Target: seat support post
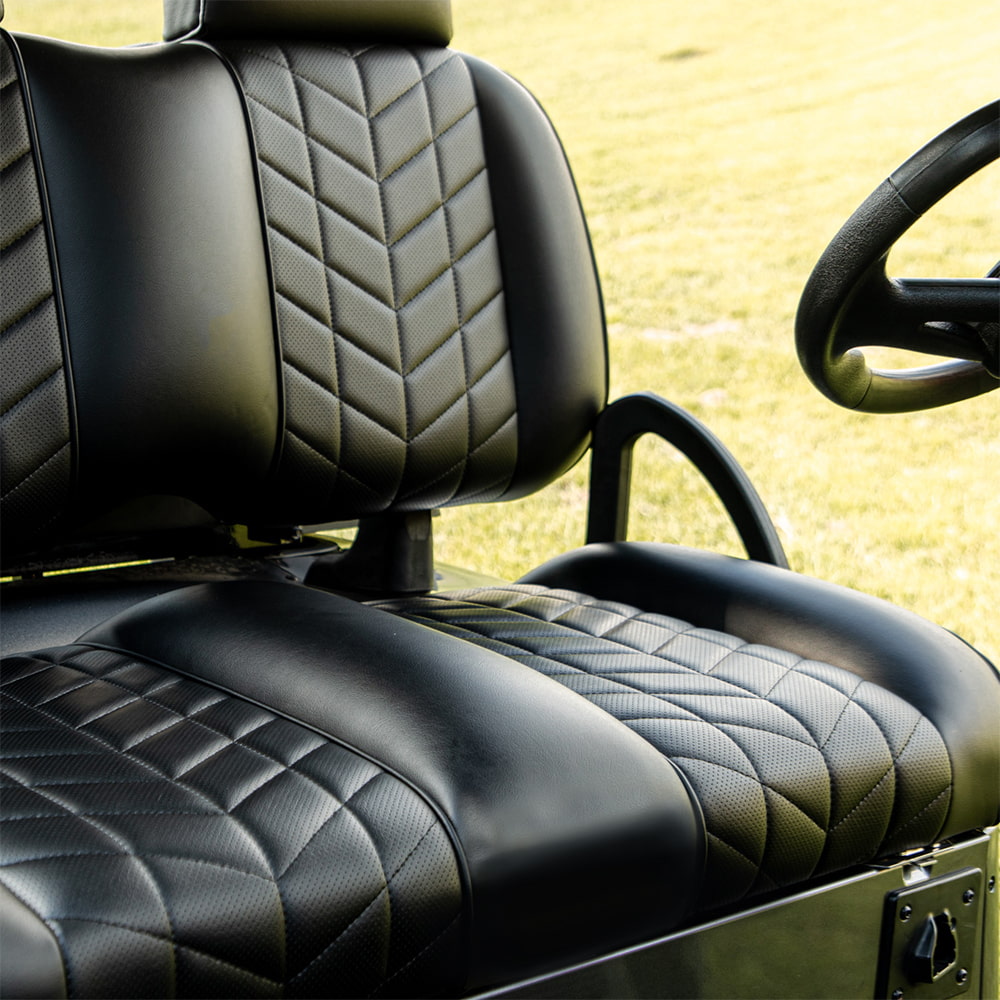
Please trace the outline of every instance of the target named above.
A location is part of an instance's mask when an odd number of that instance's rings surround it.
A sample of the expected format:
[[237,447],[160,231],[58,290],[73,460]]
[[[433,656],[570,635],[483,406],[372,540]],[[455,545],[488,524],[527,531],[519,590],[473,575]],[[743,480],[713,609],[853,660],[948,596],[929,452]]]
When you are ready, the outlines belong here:
[[312,565],[306,577],[307,585],[340,591],[358,591],[385,594],[422,593],[432,590],[434,585],[434,566],[431,510],[400,513],[394,512],[360,519],[356,539],[347,551],[319,557]]

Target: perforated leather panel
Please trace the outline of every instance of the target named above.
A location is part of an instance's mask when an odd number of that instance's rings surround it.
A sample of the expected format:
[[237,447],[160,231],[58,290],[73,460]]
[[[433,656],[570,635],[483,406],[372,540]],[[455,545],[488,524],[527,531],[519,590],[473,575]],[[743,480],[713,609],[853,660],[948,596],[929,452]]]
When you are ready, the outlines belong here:
[[514,388],[490,195],[472,82],[461,57],[442,49],[337,48],[315,45],[246,44],[224,46],[246,91],[259,160],[284,364],[286,431],[279,477],[282,497],[293,498],[296,521],[430,507],[500,496],[513,474],[517,448]]
[[709,845],[704,905],[709,908],[932,841],[944,823],[951,791],[951,767],[946,747],[934,726],[906,701],[842,669],[657,614],[571,592],[514,585],[378,603],[381,608],[516,658],[573,689],[625,723],[669,758],[686,775],[704,812]]
[[396,776],[323,736],[230,695],[121,654],[75,646],[4,661],[2,882],[49,926],[62,947],[69,996],[413,996],[420,987],[454,991],[460,984],[461,888],[452,846],[440,822],[425,802]]
[[54,291],[48,243],[23,95],[7,41],[0,37],[0,265],[0,474],[2,478],[0,516],[6,537],[35,535],[58,516],[68,499],[72,471],[71,434],[62,343]]

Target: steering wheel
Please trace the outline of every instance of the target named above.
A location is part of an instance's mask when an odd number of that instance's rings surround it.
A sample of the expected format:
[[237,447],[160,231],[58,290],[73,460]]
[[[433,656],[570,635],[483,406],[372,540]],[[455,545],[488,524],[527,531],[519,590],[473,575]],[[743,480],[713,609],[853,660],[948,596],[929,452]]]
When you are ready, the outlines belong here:
[[[800,364],[818,389],[841,406],[868,412],[898,412],[929,408],[968,398],[1000,387],[997,328],[1000,317],[1000,265],[982,279],[905,279],[888,277],[885,260],[892,246],[922,214],[963,181],[1000,155],[1000,100],[978,110],[941,133],[890,175],[851,216],[820,258],[804,289],[796,320],[796,342]],[[917,368],[887,371],[870,369],[859,347],[882,346],[912,350],[958,360]]]

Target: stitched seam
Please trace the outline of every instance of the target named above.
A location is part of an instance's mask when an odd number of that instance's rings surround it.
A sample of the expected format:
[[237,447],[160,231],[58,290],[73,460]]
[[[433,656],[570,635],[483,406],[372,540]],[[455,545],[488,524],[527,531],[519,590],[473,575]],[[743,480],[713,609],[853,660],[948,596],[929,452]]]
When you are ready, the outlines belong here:
[[889,776],[895,772],[895,765],[894,760],[870,789],[843,817],[830,827],[830,833],[832,834],[836,832],[838,828],[848,821],[880,788]]
[[[325,956],[337,943],[364,915],[368,910],[383,894],[387,892],[391,883],[416,852],[426,838],[438,825],[435,818],[427,828],[400,863],[388,877],[383,869],[383,885],[378,891],[358,912],[354,919],[331,941],[315,956],[293,976],[289,978],[288,983],[290,984],[301,978],[308,970]],[[382,859],[379,853],[379,862],[381,867]]]
[[[352,815],[364,831],[367,837],[374,843],[374,838],[366,823],[362,820],[350,806],[351,802],[375,781],[385,776],[386,772],[378,770],[368,778],[343,801],[330,790],[326,788],[326,793],[337,803],[337,807],[323,822],[300,848],[295,855],[285,866],[280,873],[276,873],[276,879],[282,879],[298,861],[302,854],[315,839],[340,812],[345,811]],[[310,756],[315,750],[304,756]]]
[[[159,774],[162,778],[190,790],[222,813],[232,816],[235,809],[251,795],[263,788],[281,774],[290,769],[321,747],[314,747],[290,766],[277,758],[242,742],[247,737],[276,721],[278,717],[271,715],[238,737],[233,737],[191,716],[185,716],[174,709],[138,695],[133,695],[137,699],[145,700],[176,717],[176,724],[186,721],[227,741],[225,746],[212,748],[208,755],[195,762],[177,775],[171,775],[166,772]],[[195,787],[183,779],[183,775],[188,774],[197,767],[221,753],[234,744],[238,745],[244,750],[277,766],[279,770],[253,789],[230,808],[226,808],[215,802]],[[141,757],[133,754],[133,748],[142,744],[147,737],[127,749],[118,747],[98,735],[85,731],[81,728],[94,720],[76,726],[55,715],[27,702],[15,695],[9,695],[24,706],[48,716],[61,725],[88,738],[137,763],[156,774],[160,773],[154,765],[150,764]],[[339,797],[314,779],[301,772],[295,772],[315,788],[339,802]],[[231,699],[221,694],[218,699],[198,708],[199,713]],[[106,681],[120,689],[135,694],[118,682]],[[84,669],[67,661],[82,673],[88,673]],[[253,841],[260,846],[255,837],[250,835]]]
[[[338,803],[337,808],[323,823],[289,863],[281,874],[283,875],[288,872],[298,859],[302,852],[321,830],[325,828],[337,813],[346,808],[354,816],[365,835],[376,849],[376,854],[378,854],[377,846],[370,830],[368,826],[350,809],[348,804],[370,784],[377,778],[385,774],[381,770],[370,777],[350,795],[346,801],[341,802],[336,794],[330,789],[324,787],[307,775],[297,772],[298,776],[303,778],[317,787],[329,797]],[[175,944],[172,919],[169,912],[163,892],[159,890],[159,885],[145,864],[142,859],[146,857],[171,857],[172,855],[157,853],[140,855],[128,849],[127,845],[123,845],[124,851],[124,856],[135,859],[149,875],[160,896],[168,921],[171,926],[171,939]],[[271,877],[262,876],[249,872],[245,872],[241,869],[232,866],[216,865],[212,867],[229,868],[234,871],[253,876],[274,885],[278,893],[282,903],[283,911],[287,913],[287,909],[281,887],[278,881],[281,876],[273,872]],[[87,817],[87,814],[75,813],[70,810],[63,804],[55,800],[54,804],[64,811],[88,823],[107,835],[115,842],[121,843],[118,837],[113,834],[105,830],[99,825],[90,821]],[[384,888],[373,898],[372,903],[387,887],[393,876],[398,873],[409,858],[416,850],[436,824],[432,823],[427,829],[414,847],[389,879],[385,879],[385,874],[383,870]],[[250,838],[261,852],[266,860],[266,855],[259,841],[249,831],[245,831],[249,834]],[[197,859],[186,858],[178,855],[173,855],[179,860],[187,861],[197,863],[203,863],[211,865],[211,862],[201,862]],[[261,789],[277,775],[269,777],[265,783],[252,790],[243,800]],[[51,800],[51,797],[37,791],[30,786],[23,786],[43,798]],[[322,748],[317,747],[300,757],[297,763],[305,759],[313,753]],[[222,814],[237,822],[229,810],[219,810]],[[269,759],[273,759],[264,754],[259,755]],[[111,813],[103,815],[120,815],[122,814]],[[287,770],[290,768],[286,765],[282,770]],[[370,903],[364,908],[366,909],[372,904]],[[102,852],[87,852],[95,854]],[[192,815],[200,815],[197,812]],[[220,813],[214,813],[214,815],[219,815]],[[255,732],[256,728],[250,731]],[[238,804],[232,807],[237,808]],[[207,815],[213,815],[212,812]],[[250,734],[242,734],[245,736]]]
[[54,378],[62,373],[63,367],[61,359],[52,370],[33,386],[25,391],[21,396],[0,413],[0,418],[6,418],[11,412],[19,407]]
[[[737,855],[745,861],[752,867],[754,874],[754,882],[761,872],[761,867],[760,862],[753,859],[740,849],[720,835],[712,831],[706,830],[706,834],[709,839],[716,841]],[[763,845],[761,845],[761,853],[763,857]]]
[[[460,326],[455,326],[448,331],[439,344],[408,368],[403,371],[405,378],[411,376],[448,344],[455,335],[460,332]],[[466,325],[483,312],[504,293],[501,289],[492,295],[472,313],[467,316],[465,321]],[[446,272],[444,271],[406,302],[407,307],[418,298],[427,293],[431,287],[443,278]],[[479,380],[495,367],[510,351],[509,346],[497,360],[492,364],[488,370]]]
[[[822,833],[827,834],[828,829],[811,817],[802,806],[762,779],[753,762],[736,743],[736,747],[746,759],[753,773],[748,773],[737,768],[717,760],[696,756],[688,752],[681,755],[672,755],[668,758],[673,762],[695,761],[725,770],[745,778],[756,781],[759,786],[766,789],[789,804],[805,819],[814,826]],[[765,832],[762,842],[765,846],[770,838],[769,832]],[[623,723],[635,731],[629,722]],[[706,721],[705,725],[713,725]]]
[[[502,356],[473,382],[467,386],[465,390],[447,405],[445,409],[410,440],[414,442],[429,431],[432,427],[445,417],[450,410],[463,398],[468,398],[472,390],[492,374],[495,368],[502,362],[509,352],[505,352]],[[468,455],[470,456],[480,449],[514,418],[512,413],[485,439],[473,448],[470,440],[468,447]],[[453,468],[462,463],[460,459]]]
[[[83,738],[91,740],[116,754],[120,754],[138,766],[156,775],[163,780],[173,781],[172,777],[165,771],[153,764],[139,757],[133,757],[128,751],[122,751],[104,738],[92,733],[83,732],[60,718],[55,714],[25,701],[17,695],[7,695],[24,707],[35,710],[58,725],[77,733]],[[220,813],[225,813],[224,809],[202,792],[188,784],[184,782],[183,787],[211,807]],[[74,815],[68,807],[56,802],[70,814]],[[32,787],[20,782],[26,788]],[[43,798],[51,799],[50,795]]]
[[[250,737],[275,722],[279,718],[269,713],[249,729],[234,736],[197,718],[198,715],[232,699],[220,692],[215,692],[214,700],[206,704],[199,705],[194,714],[186,715],[146,694],[139,694],[122,683],[109,678],[112,671],[97,678],[71,661],[67,661],[71,666],[95,680],[114,686],[132,696],[133,702],[116,705],[98,715],[76,725],[60,720],[62,724],[86,735],[93,735],[88,732],[84,733],[85,727],[137,701],[142,701],[162,710],[174,718],[164,726],[143,736],[138,741],[116,749],[119,753],[131,755],[135,749],[154,737],[185,723],[191,724],[226,741],[224,746],[211,748],[209,753],[169,779],[178,782],[182,781],[184,775],[232,747],[237,745],[247,752],[278,767],[278,771],[252,790],[241,799],[223,812],[230,813],[248,797],[264,787],[282,773],[290,770],[321,747],[315,747],[290,764],[245,742]],[[308,776],[301,773],[302,778],[321,791],[337,798],[331,791]]]
[[[254,56],[285,70],[296,79],[317,89],[324,95],[330,97],[347,110],[360,117],[368,117],[366,112],[358,110],[330,91],[324,86],[290,65],[281,63],[263,51],[242,46],[228,51]],[[326,45],[325,49],[335,52],[357,63],[360,58],[378,46],[371,45],[356,47]],[[421,81],[416,81],[373,116],[378,117],[419,85]],[[432,76],[447,65],[455,56],[450,54],[448,59],[424,75],[423,68],[418,66],[422,79]]]
[[[463,463],[459,460],[441,474],[428,482],[423,483],[418,487],[398,496],[396,502],[407,499],[429,489],[442,480],[446,478]],[[485,439],[468,453],[469,459],[484,448],[508,426],[517,416],[512,415]],[[484,485],[477,491],[477,495],[481,495],[492,488],[501,486],[509,481],[509,477],[505,472],[500,478]],[[456,490],[450,498],[441,501],[442,504],[447,504],[462,491]]]
[[[37,229],[43,226],[44,220],[40,218],[37,222],[31,222],[27,224],[25,228],[16,234],[5,244],[0,245],[0,253],[7,253],[20,242],[25,240]],[[22,159],[27,153],[17,159]],[[0,178],[2,178],[2,172],[0,172]]]
[[[337,398],[338,394],[334,391],[326,389],[316,378],[293,361],[286,358],[285,363],[307,379],[326,391],[330,395]],[[391,375],[399,376],[399,372],[387,365],[379,359],[366,352],[366,358]],[[384,424],[379,422],[375,417],[369,417],[372,421],[398,437],[399,435]],[[358,407],[350,406],[354,410],[367,416],[370,416]],[[345,337],[353,346],[358,347],[349,337]]]
[[[319,207],[334,215],[349,226],[352,230],[368,239],[377,246],[386,247],[386,242],[380,234],[371,232],[361,222],[347,214],[343,208],[329,203],[323,199],[316,193],[308,191],[299,181],[278,169],[275,165],[269,163],[261,156],[264,165],[288,184],[297,192],[312,200]],[[284,235],[291,241],[301,246],[280,224],[280,219],[270,216],[268,225],[274,230]],[[370,175],[359,171],[360,177],[372,184],[377,183]],[[313,258],[317,256],[314,252],[307,250]],[[310,136],[302,134],[306,141],[310,140]]]
[[[706,758],[689,757],[694,760],[700,760],[710,765],[720,767],[756,781],[761,787],[769,789],[772,793],[790,804],[821,832],[826,832],[821,824],[808,815],[802,806],[790,799],[783,793],[764,781],[747,750],[724,728],[725,724],[713,721],[691,708],[677,704],[667,699],[662,699],[679,711],[687,713],[692,717],[689,721],[695,721],[710,727],[723,736],[745,761],[752,774],[748,774],[726,764]],[[819,749],[815,744],[771,732],[770,735],[789,739],[819,753]],[[613,682],[647,697],[657,697],[631,684],[617,680]],[[608,680],[602,676],[584,668],[579,668],[572,664],[566,665],[582,674],[602,680]],[[801,723],[785,707],[775,705],[775,708],[793,721]],[[619,717],[621,721],[635,732],[634,722],[644,721],[642,719],[628,720]],[[829,763],[824,757],[823,762],[828,782],[830,779],[830,770]],[[590,693],[581,693],[581,696],[596,704]],[[763,840],[764,846],[771,839],[770,834],[765,832]],[[671,755],[670,759],[674,761],[689,758],[680,758]],[[655,717],[645,717],[650,721],[662,721]],[[550,659],[542,654],[535,654],[541,659]],[[765,701],[758,696],[751,694],[756,700]],[[481,634],[472,629],[467,629],[474,634]],[[765,702],[771,706],[775,703]],[[735,725],[731,728],[741,728]]]
[[[24,701],[23,696],[11,695],[15,700],[20,699],[21,703],[28,707],[40,709],[57,701],[66,695],[75,693],[94,681],[93,676],[87,675],[75,682],[70,686],[64,687],[34,702]],[[45,671],[34,672],[23,678],[15,678],[12,684],[22,679],[27,680]],[[64,666],[61,663],[53,665]]]
[[[451,247],[452,239],[450,225],[447,221],[447,213],[445,213],[449,244],[449,254],[453,259],[418,290],[399,306],[400,311],[406,307],[447,273],[451,271],[454,277],[456,288],[456,309],[459,314],[459,331],[463,330],[468,321],[480,312],[485,306],[479,309],[469,317],[463,319],[458,301],[457,277],[454,270],[458,264],[489,240],[495,234],[495,228],[491,228],[485,235],[456,258]],[[419,227],[415,226],[391,246],[394,247]],[[492,296],[490,301],[502,292],[502,288]],[[466,380],[468,381],[468,368],[466,368]]]
[[[315,455],[332,466],[337,466],[336,459],[328,455],[317,446],[309,441],[300,433],[294,428],[292,420],[286,428],[286,435],[291,438],[297,441]],[[350,478],[349,474],[341,470],[342,474]],[[358,485],[363,485],[359,481],[355,480]]]
[[35,668],[26,673],[11,676],[8,668],[6,677],[0,671],[0,688],[37,676],[54,666],[61,666],[61,661],[42,656],[41,652],[30,654],[16,654],[5,658],[8,664],[21,661],[32,664]]
[[[384,187],[381,176],[379,152],[375,140],[367,82],[358,57],[352,57],[363,97],[369,140],[378,188],[378,194],[390,281],[395,331],[397,356],[400,360],[399,370],[402,368],[403,346],[399,318],[399,289],[397,285],[398,276],[393,253],[388,245],[389,229]],[[404,442],[409,441],[411,416],[410,389],[405,378],[400,377],[402,384],[404,425],[402,438]],[[395,471],[394,485],[389,492],[396,497],[402,484],[405,480],[410,460],[410,449],[407,445],[403,450],[402,466]]]
[[[306,142],[312,142],[323,151],[330,154],[362,178],[368,180],[375,180],[365,168],[347,159],[341,151],[329,145],[319,138],[309,134],[296,122],[254,94],[247,92],[247,98],[259,107],[299,133]],[[305,190],[297,180],[286,173],[272,160],[262,153],[260,159],[271,169],[300,189]],[[336,95],[325,91],[325,96],[340,103],[360,119],[364,119],[365,116],[339,101]],[[291,72],[288,67],[283,67],[287,71]]]
[[[35,864],[44,861],[73,858],[102,857],[133,859],[162,859],[175,860],[219,870],[228,871],[274,885],[274,880],[269,876],[246,870],[236,866],[162,851],[144,851],[140,854],[128,851],[104,851],[93,850],[87,851],[48,853],[38,857],[30,857],[6,862],[1,866],[5,869]],[[203,816],[207,814],[192,812],[166,812],[161,815],[180,816]],[[114,813],[109,815],[160,815],[140,813]],[[82,816],[87,814],[72,814],[76,816]]]
[[[831,828],[831,833],[848,820],[875,793],[890,774],[895,774],[898,757],[904,753],[919,725],[920,718],[917,718],[898,753],[893,754],[890,749],[891,762],[889,766],[869,792],[847,813]],[[879,721],[859,705],[880,731],[887,749],[891,748],[891,744]]]
[[346,470],[337,465],[335,461],[324,454],[302,436],[288,427],[286,433],[320,457],[336,467],[339,476],[350,481],[356,486],[371,492],[376,492],[372,488]]
[[167,936],[114,921],[86,917],[54,916],[47,919],[53,922],[95,924],[99,926],[114,927],[141,936],[169,944],[171,951],[171,963],[174,971],[172,976],[176,980],[176,962],[173,954],[178,951],[183,951],[197,955],[218,965],[235,970],[255,980],[274,986],[281,986],[281,980],[271,978],[252,971],[243,966],[228,961],[191,945],[178,941],[173,935]]
[[[432,132],[431,140],[416,150],[396,167],[382,178],[383,181],[387,180],[404,168],[427,149],[433,147],[437,150],[439,141],[478,110],[474,104],[469,109],[461,114],[451,125],[439,132]],[[443,185],[440,185],[442,200],[441,204],[446,204],[486,169],[485,165],[478,170],[476,174],[450,195],[445,195]],[[424,89],[428,106],[430,109],[430,96],[425,85]],[[419,83],[410,88],[411,92],[421,85]],[[383,112],[380,112],[375,116],[376,120]]]
[[[275,50],[281,54],[283,61],[278,60],[265,51],[244,47],[238,47],[227,50],[232,53],[254,56],[285,71],[295,80],[299,80],[318,89],[325,95],[330,97],[346,110],[356,115],[360,118],[365,117],[364,112],[353,107],[338,96],[292,68],[284,49],[277,45],[268,47]],[[346,48],[330,46],[331,49],[352,59],[356,58],[355,54]],[[280,113],[257,97],[251,97],[258,103],[272,111],[281,118]],[[239,75],[244,76],[245,70]],[[288,123],[294,125],[290,120]]]
[[[340,277],[372,300],[388,309],[394,309],[392,304],[385,301],[376,290],[366,287],[358,279],[354,278],[332,265],[326,258],[325,248],[321,248],[321,254],[317,255],[313,250],[299,242],[294,235],[285,231],[269,217],[268,223],[269,233],[272,237],[279,237],[323,267],[327,281],[330,274]],[[329,307],[331,311],[329,320],[314,314],[303,305],[298,303],[285,290],[283,293],[326,328],[332,329],[333,325],[332,298]],[[386,243],[356,226],[354,228],[372,242],[377,249],[386,249]],[[319,207],[327,208],[313,195],[309,196],[317,212],[317,225],[322,231],[322,223],[318,218]],[[327,209],[342,218],[346,218],[332,209]]]
[[62,445],[51,455],[28,475],[22,479],[14,486],[9,489],[0,496],[0,500],[5,500],[39,474],[65,450],[70,447],[70,442],[68,441]]
[[[317,315],[311,311],[307,304],[301,302],[294,298],[287,289],[279,287],[275,291],[279,298],[307,317],[323,329],[321,330],[332,337],[332,332],[325,318]],[[284,235],[272,230],[272,233],[282,238],[287,239]],[[308,376],[310,380],[319,384],[314,376]],[[304,249],[294,244],[298,248],[307,253]],[[288,359],[283,358],[286,364]]]
[[[824,679],[805,672],[803,668],[814,661],[802,658],[792,667],[788,668],[782,678],[787,677],[789,673],[794,672],[811,682],[820,684],[834,692],[841,698],[845,697],[844,693],[835,685]],[[719,646],[731,653],[741,652],[752,659],[762,659],[769,665],[775,665],[773,661],[760,656],[753,652],[745,652],[754,645],[744,642],[734,650],[704,634],[704,631],[693,626],[688,631],[703,633],[698,636],[699,640]],[[721,679],[715,678],[723,683],[730,684],[739,690],[746,691],[751,698],[759,699],[763,697],[751,688],[745,686],[730,678]],[[545,621],[514,607],[507,607],[502,610],[512,611],[525,617],[540,621]],[[594,599],[588,599],[581,602],[584,607],[601,607],[605,602]],[[801,725],[803,724],[778,702],[769,702]],[[565,625],[564,627],[578,632],[586,636],[591,634],[573,625]],[[473,607],[495,608],[497,606],[481,602],[477,605],[469,603]],[[637,611],[635,615],[629,617],[625,620],[636,620],[647,613]],[[438,600],[443,604],[447,601],[447,597],[442,595],[428,595]],[[494,588],[505,592],[518,593],[518,588]],[[703,672],[683,664],[677,664],[698,674]],[[573,610],[569,609],[556,617],[555,622]],[[640,647],[630,647],[639,652],[644,652]],[[621,614],[609,609],[608,614]],[[593,635],[592,638],[604,638],[600,635]],[[658,655],[654,652],[646,655]],[[545,594],[544,587],[541,594]]]
[[430,71],[425,73],[413,49],[406,49],[416,65],[419,76],[418,80],[397,96],[388,104],[374,114],[372,121],[380,117],[401,100],[421,86],[426,92],[426,80],[433,76],[448,65],[455,57],[454,53],[449,53],[444,61]]
[[[301,193],[314,201],[319,206],[335,215],[356,231],[372,240],[378,246],[392,249],[439,210],[446,207],[487,171],[485,165],[481,167],[450,195],[445,196],[439,182],[441,199],[430,211],[399,236],[391,241],[376,233],[372,233],[357,221],[344,213],[342,209],[325,201],[317,193],[310,191],[299,182],[266,158],[263,152],[260,157],[263,164]],[[269,228],[280,234],[315,259],[315,253],[303,245],[279,225],[273,217],[269,215],[268,222]],[[462,260],[470,251],[483,243],[495,230],[495,226],[491,226],[489,232],[455,260]],[[305,140],[313,142],[324,150],[336,156],[336,152],[306,133],[299,130]],[[377,185],[379,181],[360,168],[354,168],[360,177]],[[407,163],[425,149],[434,146],[437,150],[437,143],[433,140],[407,161]],[[377,295],[368,291],[372,298],[382,301]],[[330,264],[324,261],[324,265],[337,273]],[[401,167],[388,176],[393,176]],[[445,273],[446,267],[438,276]],[[406,301],[412,301],[415,295]]]
[[[130,845],[116,831],[108,829],[88,816],[76,813],[50,795],[21,783],[24,787],[29,788],[42,798],[52,802],[67,813],[86,825],[91,827],[110,841],[119,845],[122,849],[123,855],[133,859],[148,879],[150,887],[155,891],[170,931],[170,940],[174,940],[175,932],[174,921],[167,903],[166,896],[158,880],[143,858],[130,849]],[[170,958],[173,966],[173,957]]]
[[948,784],[932,799],[922,808],[902,823],[891,827],[884,839],[897,838],[909,827],[913,825],[932,809],[943,797],[950,796],[953,790],[953,781],[949,780]]
[[[329,395],[340,403],[342,407],[360,415],[395,438],[406,443],[406,439],[401,437],[397,431],[381,422],[374,416],[349,401],[343,399],[338,393],[328,390],[324,390]],[[290,361],[286,360],[286,364],[304,377],[317,384],[309,375]],[[315,445],[310,445],[313,450],[326,457],[322,451]],[[309,443],[302,434],[295,435],[305,443]],[[336,461],[332,458],[327,458],[332,464]],[[349,474],[343,471],[344,476]]]
[[391,982],[407,970],[427,952],[439,943],[442,938],[450,931],[460,918],[461,914],[456,914],[441,931],[422,949],[408,961],[380,984],[375,990],[368,994],[368,998],[374,997]]
[[[545,653],[535,651],[510,639],[496,640],[486,632],[481,630],[466,622],[456,626],[454,622],[447,622],[454,628],[460,628],[474,635],[495,641],[501,641],[529,655],[553,662],[559,663],[573,671],[600,680],[608,681],[643,695],[661,700],[668,700],[669,694],[665,697],[649,691],[637,685],[618,678],[610,679],[585,667],[555,659]],[[732,684],[736,691],[745,692],[741,695],[732,695],[732,697],[745,697],[752,700],[772,705],[792,721],[802,723],[784,707],[772,702],[768,702],[755,692],[738,684]],[[690,673],[705,676],[702,672],[671,660],[675,665]],[[436,620],[432,615],[421,616],[426,624],[436,625]],[[713,679],[718,683],[730,684],[728,680]],[[637,652],[642,654],[642,650],[633,650],[625,655],[632,655]],[[616,655],[616,651],[609,649],[607,655]],[[605,655],[603,650],[589,655]],[[731,696],[705,694],[706,697]],[[413,618],[413,616],[404,612],[403,617]],[[601,636],[590,636],[590,638],[601,639]],[[697,713],[691,713],[700,718]],[[805,744],[814,746],[816,744]],[[536,621],[540,619],[530,619]]]
[[[865,711],[861,705],[855,702],[855,696],[864,682],[860,678],[858,682],[849,694],[844,695],[845,702],[837,718],[819,748],[824,752],[824,757],[827,745],[833,736],[851,705],[855,703],[860,710]],[[870,716],[870,713],[865,712],[865,714]]]
[[[313,190],[311,192],[324,265],[328,256],[322,221],[319,214],[319,204],[315,193],[317,189],[316,175],[312,149],[306,140],[305,145]],[[337,423],[337,439],[332,450],[340,452],[340,430],[343,424],[343,401],[339,393],[339,357],[335,335],[333,341],[333,352],[334,368],[331,380],[340,411]],[[307,136],[304,110],[298,86],[294,82],[296,76],[291,67],[291,60],[284,50],[278,47],[287,72],[291,75],[298,113],[302,123],[301,130],[304,136]],[[325,287],[331,330],[336,331],[337,321],[332,292],[330,285],[329,274],[325,271]],[[341,471],[339,464],[333,464],[334,476],[327,489],[327,497],[334,494]],[[291,406],[287,411],[291,414]],[[288,432],[286,417],[286,433]]]
[[[768,783],[764,781],[749,754],[732,736],[722,728],[722,724],[715,722],[690,708],[667,701],[672,707],[691,716],[690,722],[696,722],[710,727],[720,733],[745,760],[752,774],[740,770],[724,763],[706,758],[694,757],[690,755],[683,757],[669,756],[672,761],[687,759],[698,760],[711,765],[720,767],[747,778],[755,779],[761,787],[768,788],[772,793],[786,801],[800,812],[822,832],[823,827],[805,813],[802,807]],[[588,670],[568,665],[571,670],[575,669],[579,673],[602,680],[607,679]],[[650,697],[656,697],[633,685],[618,681],[613,681],[631,690]],[[798,742],[810,749],[819,751],[816,745],[797,740],[793,737],[786,737],[791,741]],[[644,720],[631,720],[619,719],[634,730],[632,723]],[[824,767],[829,778],[829,763],[824,759]],[[648,721],[662,721],[656,717],[643,717]],[[589,701],[593,701],[589,694],[580,694]],[[787,710],[777,706],[782,711],[794,719]],[[535,654],[541,659],[549,659],[541,654]],[[768,841],[768,834],[764,834],[764,842]],[[481,634],[472,629],[468,629],[474,634]],[[784,735],[771,733],[770,735]]]
[[[754,726],[741,727],[734,723],[715,722],[689,707],[678,703],[674,698],[703,698],[742,699],[769,706],[806,734],[813,735],[799,718],[782,705],[769,701],[752,691],[738,685],[731,685],[735,690],[715,693],[701,691],[687,692],[650,690],[624,680],[620,676],[610,677],[564,659],[557,659],[552,651],[541,652],[518,644],[510,639],[497,639],[465,624],[457,626],[450,620],[448,624],[457,632],[463,629],[469,633],[486,638],[494,643],[507,645],[523,651],[522,655],[565,666],[567,671],[543,672],[554,679],[583,675],[626,690],[610,689],[598,692],[576,692],[593,701],[596,696],[629,697],[636,694],[654,699],[717,729],[724,726],[757,730]],[[770,735],[795,742],[811,750],[821,751],[815,741],[769,730]],[[609,657],[620,655],[650,655],[639,650],[623,651],[611,649],[582,655]],[[707,676],[702,672],[675,662],[679,670],[669,671],[673,676]],[[436,625],[435,619],[429,616],[423,619],[424,624]],[[712,677],[714,682],[729,685],[728,681]],[[657,720],[657,716],[642,716],[650,721]],[[621,716],[615,716],[624,722],[629,721]],[[824,761],[829,772],[829,762]],[[571,655],[580,655],[575,650]],[[658,674],[662,671],[649,671]]]

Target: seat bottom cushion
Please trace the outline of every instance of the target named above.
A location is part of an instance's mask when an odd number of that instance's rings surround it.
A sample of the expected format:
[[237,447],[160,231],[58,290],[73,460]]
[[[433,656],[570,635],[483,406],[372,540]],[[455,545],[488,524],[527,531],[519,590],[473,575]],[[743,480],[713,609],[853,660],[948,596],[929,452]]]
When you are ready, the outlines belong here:
[[[0,859],[0,924],[12,913],[20,939],[41,942],[53,968],[25,974],[35,996],[63,975],[71,995],[135,995],[137,980],[153,995],[452,995],[553,970],[667,933],[688,915],[699,893],[705,848],[702,825],[684,778],[649,744],[587,700],[521,663],[336,595],[288,582],[231,580],[174,590],[131,607],[67,645],[4,660],[3,831]],[[4,955],[4,977],[18,958]]]
[[522,584],[376,602],[378,607],[518,660],[572,689],[644,737],[685,775],[703,811],[709,851],[701,903],[710,908],[935,841],[947,815],[952,783],[948,750],[934,725],[907,701],[848,670],[656,613],[570,591]]
[[457,858],[444,824],[418,793],[376,762],[268,710],[134,656],[85,646],[71,646],[5,659],[3,669],[3,861],[0,882],[35,920],[35,932],[58,940],[53,969],[15,969],[20,955],[6,953],[4,977],[15,995],[36,995],[32,984],[64,981],[70,996],[411,996],[421,989],[452,993],[462,985],[463,894]]

